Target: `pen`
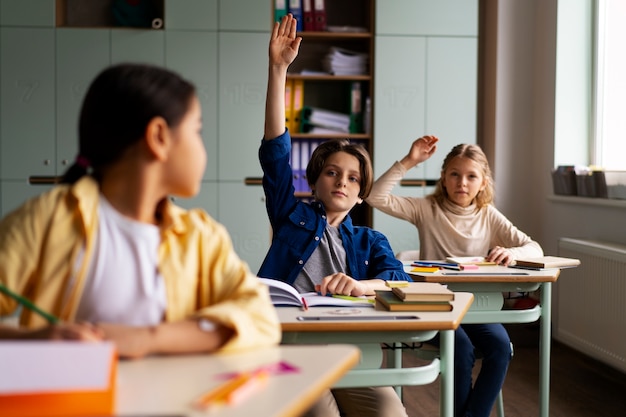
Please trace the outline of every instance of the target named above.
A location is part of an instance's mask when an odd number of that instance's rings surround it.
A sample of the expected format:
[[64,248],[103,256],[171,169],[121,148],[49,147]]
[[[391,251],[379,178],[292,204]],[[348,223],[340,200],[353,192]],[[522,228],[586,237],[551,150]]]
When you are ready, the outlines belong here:
[[301,316],[297,317],[297,321],[383,321],[406,320],[415,320],[420,318],[414,315],[408,316],[392,316],[380,315],[378,316]]
[[46,312],[42,310],[29,300],[13,292],[6,287],[0,283],[0,292],[12,298],[25,307],[45,318],[49,323],[53,324],[59,322],[59,319],[51,314]]
[[308,310],[308,304],[305,298],[306,297],[303,297],[301,298],[302,302],[303,310],[306,311]]
[[233,377],[223,384],[215,388],[204,394],[195,401],[197,407],[202,408],[206,408],[212,404],[226,403],[227,404],[234,404],[241,401],[268,379],[269,371],[261,369],[261,370],[250,372],[244,372]]
[[442,275],[468,276],[507,276],[516,275],[514,276],[521,275],[529,275],[528,273],[522,272],[515,272],[491,273],[469,272],[442,272],[441,276]]

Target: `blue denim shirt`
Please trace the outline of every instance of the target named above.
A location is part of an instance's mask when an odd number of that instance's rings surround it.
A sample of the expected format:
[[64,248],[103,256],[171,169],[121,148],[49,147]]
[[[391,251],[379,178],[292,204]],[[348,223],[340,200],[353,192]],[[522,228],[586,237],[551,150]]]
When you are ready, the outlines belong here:
[[[293,284],[308,259],[319,244],[327,223],[324,207],[320,202],[305,203],[294,196],[295,191],[292,179],[292,170],[289,162],[291,150],[291,138],[286,130],[285,133],[273,140],[262,140],[259,152],[259,158],[264,173],[263,184],[266,197],[266,207],[273,232],[271,246],[257,274],[261,277],[277,279]],[[376,278],[386,280],[398,280],[411,281],[410,277],[404,272],[402,263],[396,259],[388,241],[383,234],[367,227],[354,226],[349,214],[338,228],[346,253],[348,271],[342,271],[356,280]]]

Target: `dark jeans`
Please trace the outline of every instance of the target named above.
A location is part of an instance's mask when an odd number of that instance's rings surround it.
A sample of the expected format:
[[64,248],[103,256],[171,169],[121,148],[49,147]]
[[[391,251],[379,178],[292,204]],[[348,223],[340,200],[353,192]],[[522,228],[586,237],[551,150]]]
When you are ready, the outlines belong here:
[[[510,339],[506,330],[501,324],[466,324],[460,326],[455,333],[455,417],[488,417],[503,384],[512,355]],[[477,353],[482,359],[481,369],[474,383],[472,385],[472,373]],[[438,337],[432,342],[438,346],[439,342]]]

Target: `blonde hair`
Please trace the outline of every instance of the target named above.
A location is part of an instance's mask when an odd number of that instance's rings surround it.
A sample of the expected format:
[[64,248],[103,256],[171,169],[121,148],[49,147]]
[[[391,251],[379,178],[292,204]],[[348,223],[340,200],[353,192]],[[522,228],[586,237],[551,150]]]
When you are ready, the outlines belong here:
[[442,166],[441,173],[441,177],[437,182],[435,190],[429,197],[441,206],[448,197],[447,191],[443,185],[443,178],[447,169],[454,158],[459,157],[467,158],[475,162],[481,167],[485,182],[485,187],[479,192],[475,198],[475,204],[478,210],[487,205],[492,204],[494,195],[493,180],[487,157],[478,145],[470,144],[459,144],[452,148],[444,160]]

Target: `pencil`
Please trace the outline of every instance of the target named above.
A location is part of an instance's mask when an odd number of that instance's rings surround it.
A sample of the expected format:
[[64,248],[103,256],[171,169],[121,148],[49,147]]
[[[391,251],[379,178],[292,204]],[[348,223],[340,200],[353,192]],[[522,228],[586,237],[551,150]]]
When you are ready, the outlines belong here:
[[59,322],[59,319],[51,314],[46,312],[42,310],[34,304],[29,300],[13,292],[4,286],[5,285],[0,284],[0,292],[12,298],[25,307],[45,318],[49,323],[53,324]]

